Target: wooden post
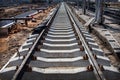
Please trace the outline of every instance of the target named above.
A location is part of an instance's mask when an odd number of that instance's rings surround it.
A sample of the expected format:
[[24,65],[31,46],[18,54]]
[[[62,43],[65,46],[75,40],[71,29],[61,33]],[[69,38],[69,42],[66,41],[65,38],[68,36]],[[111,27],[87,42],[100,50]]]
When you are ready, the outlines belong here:
[[28,23],[26,19],[25,21],[25,25],[28,26]]

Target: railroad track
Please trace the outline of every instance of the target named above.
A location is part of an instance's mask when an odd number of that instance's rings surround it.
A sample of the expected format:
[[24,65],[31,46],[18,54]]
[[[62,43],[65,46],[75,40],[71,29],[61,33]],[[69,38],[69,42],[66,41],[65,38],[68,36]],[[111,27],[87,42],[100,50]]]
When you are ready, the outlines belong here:
[[3,80],[119,80],[120,78],[120,74],[118,70],[111,65],[109,59],[106,57],[101,49],[99,49],[98,44],[96,44],[94,40],[81,24],[72,12],[70,8],[65,3],[61,3],[60,7],[55,9],[49,17],[43,22],[42,27],[40,26],[37,28],[35,30],[25,43],[21,48],[18,53],[11,58],[5,66],[1,69],[0,74],[0,78]]

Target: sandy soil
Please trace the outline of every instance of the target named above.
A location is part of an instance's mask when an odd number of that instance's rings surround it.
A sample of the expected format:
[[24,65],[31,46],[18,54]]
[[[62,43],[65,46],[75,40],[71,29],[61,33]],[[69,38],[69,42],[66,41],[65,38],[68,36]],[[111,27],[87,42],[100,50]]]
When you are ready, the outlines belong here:
[[8,50],[8,47],[5,47],[9,45],[7,44],[8,40],[8,37],[3,37],[5,38],[1,38],[0,41],[1,45],[0,46],[0,52],[4,52],[4,51]]

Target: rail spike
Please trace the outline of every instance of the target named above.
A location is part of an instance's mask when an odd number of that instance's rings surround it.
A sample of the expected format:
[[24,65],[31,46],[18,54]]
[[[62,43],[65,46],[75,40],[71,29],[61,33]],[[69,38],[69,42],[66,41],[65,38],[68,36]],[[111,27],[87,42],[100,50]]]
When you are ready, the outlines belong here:
[[86,53],[83,57],[84,60],[88,60],[88,55]]
[[88,71],[93,71],[93,66],[91,65],[90,64],[87,68]]

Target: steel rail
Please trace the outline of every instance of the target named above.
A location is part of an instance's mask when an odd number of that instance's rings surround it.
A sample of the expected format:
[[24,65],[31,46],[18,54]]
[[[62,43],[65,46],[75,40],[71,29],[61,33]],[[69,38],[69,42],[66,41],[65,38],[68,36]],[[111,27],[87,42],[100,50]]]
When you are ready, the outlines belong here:
[[[73,15],[70,10],[68,6],[65,6],[65,8],[69,17],[69,19],[72,21],[70,22],[74,24],[73,25],[75,28],[76,32],[77,32],[80,39],[83,43],[83,45],[85,49],[87,54],[88,54],[89,60],[92,65],[94,69],[94,72],[97,78],[97,80],[106,80],[103,74],[98,65],[96,60],[95,60],[91,51],[89,48],[89,47],[85,41],[85,40],[80,31],[80,29],[79,29],[77,24],[74,19]],[[20,80],[21,79],[24,72],[25,67],[30,58],[30,56],[31,56],[33,52],[35,47],[40,39],[45,30],[44,28],[36,40],[33,44],[27,55],[20,66],[15,73],[12,79],[13,80]],[[58,10],[59,9],[57,9],[56,13],[53,14],[52,18],[49,18],[51,19],[47,22],[46,26],[50,26],[51,22],[52,24],[53,18],[53,16],[54,18]]]
[[[28,62],[29,59],[32,54],[33,50],[34,52],[35,47],[42,36],[45,31],[45,29],[43,29],[39,35],[36,40],[33,44],[29,51],[28,52],[25,58],[15,73],[11,80],[20,80],[22,75],[24,75],[21,73],[25,73],[21,71],[23,71],[25,67],[27,62]],[[58,5],[57,9],[53,15],[46,24],[47,25],[44,25],[48,27],[49,25],[49,23],[50,25],[57,12],[59,8],[59,7]]]
[[45,30],[46,29],[42,30],[42,31],[32,46],[30,50],[27,55],[18,69],[12,79],[13,80],[19,80],[20,78],[20,74],[23,69],[25,66],[33,51],[35,47],[42,35]]
[[89,58],[89,60],[92,65],[94,69],[94,72],[96,76],[97,80],[106,80],[106,79],[103,74],[98,65],[96,60],[94,59],[93,54],[88,45],[87,44],[87,43],[84,38],[82,34],[82,33],[78,27],[79,27],[76,22],[72,13],[70,10],[70,9],[67,5],[66,3],[66,9],[73,24],[73,25],[75,28],[81,41],[82,41],[84,47]]

